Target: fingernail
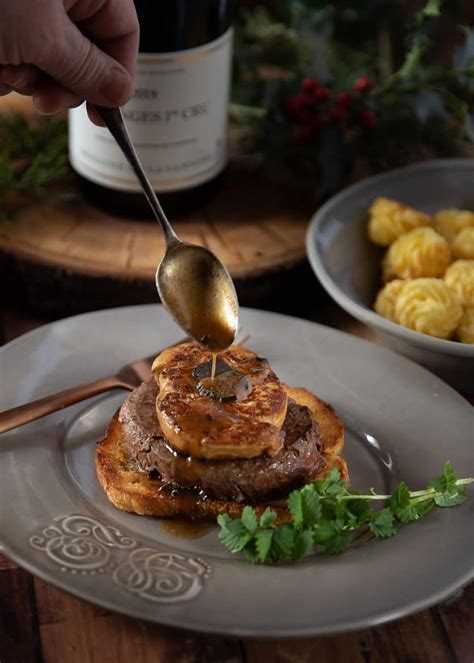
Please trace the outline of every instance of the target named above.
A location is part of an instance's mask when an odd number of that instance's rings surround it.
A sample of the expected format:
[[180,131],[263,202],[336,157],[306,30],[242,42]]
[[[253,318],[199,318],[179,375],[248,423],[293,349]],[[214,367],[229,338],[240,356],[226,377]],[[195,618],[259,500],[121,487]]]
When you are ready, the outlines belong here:
[[43,96],[37,95],[33,95],[32,100],[36,110],[43,115],[53,115],[59,112],[60,108],[56,108],[53,110],[50,108],[48,108],[48,102],[41,97]]
[[127,101],[128,101],[130,88],[130,75],[122,69],[118,67],[112,67],[109,71],[103,84],[99,89],[100,94],[110,103],[116,105],[121,105]]

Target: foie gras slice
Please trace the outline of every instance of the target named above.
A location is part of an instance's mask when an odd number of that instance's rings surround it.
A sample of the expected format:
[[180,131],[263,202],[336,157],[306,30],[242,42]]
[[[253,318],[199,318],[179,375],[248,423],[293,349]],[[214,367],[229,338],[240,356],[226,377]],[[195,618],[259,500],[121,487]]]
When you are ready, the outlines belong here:
[[287,395],[284,387],[270,367],[268,361],[257,356],[253,351],[240,347],[232,347],[219,355],[216,377],[213,381],[209,380],[212,354],[199,344],[190,342],[167,349],[154,360],[152,370],[160,390],[156,402],[157,416],[165,438],[179,453],[209,459],[250,458],[265,454],[274,455],[284,446],[281,431],[287,408]]

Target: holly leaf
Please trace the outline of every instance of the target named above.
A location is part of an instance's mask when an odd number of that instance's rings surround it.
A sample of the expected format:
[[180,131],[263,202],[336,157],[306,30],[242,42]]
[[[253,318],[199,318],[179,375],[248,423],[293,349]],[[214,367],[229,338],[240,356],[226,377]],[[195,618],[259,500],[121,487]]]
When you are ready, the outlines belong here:
[[392,75],[392,79],[405,79],[415,74],[421,65],[422,61],[422,57],[430,44],[429,40],[426,38],[420,38],[413,43],[410,49],[406,54],[405,59],[398,71]]
[[442,0],[429,0],[422,11],[423,15],[429,17],[439,17],[441,13],[440,8]]

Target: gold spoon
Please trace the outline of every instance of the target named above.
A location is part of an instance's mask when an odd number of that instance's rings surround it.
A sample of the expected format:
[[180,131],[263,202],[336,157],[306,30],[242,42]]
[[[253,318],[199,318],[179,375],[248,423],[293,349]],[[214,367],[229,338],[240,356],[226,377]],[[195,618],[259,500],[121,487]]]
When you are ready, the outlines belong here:
[[139,159],[126,128],[120,109],[92,106],[110,131],[138,178],[151,208],[163,231],[166,242],[166,250],[156,273],[156,284],[162,303],[175,320],[185,331],[188,335],[215,352],[224,351],[234,342],[237,333],[239,306],[233,282],[226,268],[218,258],[206,248],[184,242],[177,236],[165,214]]

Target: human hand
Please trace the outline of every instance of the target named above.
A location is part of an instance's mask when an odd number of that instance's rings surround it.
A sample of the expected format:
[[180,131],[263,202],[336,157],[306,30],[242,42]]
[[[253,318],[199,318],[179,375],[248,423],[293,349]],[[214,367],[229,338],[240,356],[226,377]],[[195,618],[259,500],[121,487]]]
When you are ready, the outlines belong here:
[[139,28],[135,10],[132,0],[0,0],[0,95],[5,95],[13,90],[33,97],[33,103],[39,112],[50,113],[80,104],[83,100],[105,106],[121,106],[129,100],[134,92],[132,79],[138,50]]

